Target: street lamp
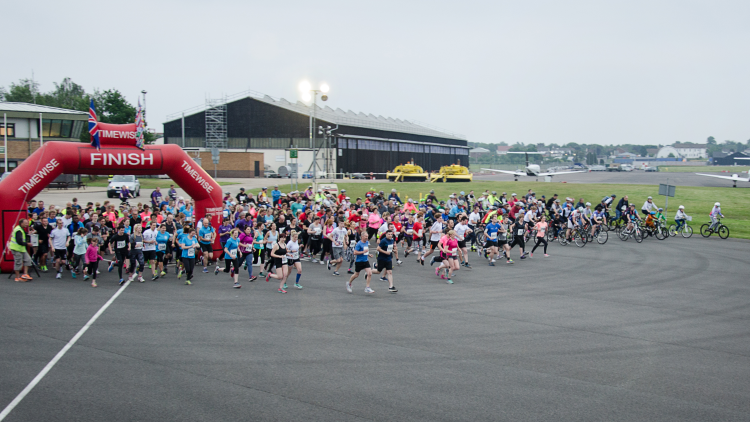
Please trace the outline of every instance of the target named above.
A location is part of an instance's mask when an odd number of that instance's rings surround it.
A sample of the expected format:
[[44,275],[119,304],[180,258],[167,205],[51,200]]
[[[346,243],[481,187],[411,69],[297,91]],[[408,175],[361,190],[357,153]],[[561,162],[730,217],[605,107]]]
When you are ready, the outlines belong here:
[[313,173],[313,185],[315,185],[315,181],[317,177],[317,149],[315,145],[315,134],[314,129],[316,116],[316,104],[318,95],[321,94],[321,101],[327,101],[330,88],[325,82],[321,84],[318,89],[313,89],[311,84],[305,80],[299,83],[299,88],[301,92],[303,101],[308,102],[312,100],[312,110],[310,114],[309,125],[310,148],[313,150],[313,163],[312,167]]

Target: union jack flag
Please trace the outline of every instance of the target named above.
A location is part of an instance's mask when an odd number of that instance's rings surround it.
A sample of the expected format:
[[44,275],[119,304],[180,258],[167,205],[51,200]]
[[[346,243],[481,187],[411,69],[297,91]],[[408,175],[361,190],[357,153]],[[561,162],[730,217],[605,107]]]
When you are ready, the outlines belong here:
[[136,147],[141,148],[139,149],[145,150],[144,145],[144,135],[145,129],[144,125],[143,112],[139,97],[138,102],[138,107],[136,117],[136,128],[137,132],[136,137]]
[[89,132],[91,136],[91,146],[95,147],[98,150],[100,150],[99,131],[98,126],[98,122],[93,99],[91,99],[90,103],[88,123],[89,128]]

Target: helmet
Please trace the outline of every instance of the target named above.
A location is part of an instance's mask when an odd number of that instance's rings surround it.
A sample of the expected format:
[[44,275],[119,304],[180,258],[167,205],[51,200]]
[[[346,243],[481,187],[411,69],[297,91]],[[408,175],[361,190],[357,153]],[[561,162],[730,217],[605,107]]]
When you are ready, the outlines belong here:
[[346,192],[346,189],[342,189],[341,191],[342,193]]
[[660,212],[663,211],[663,208],[658,208],[659,213]]
[[623,205],[621,209],[622,211],[626,211],[627,210],[627,206]]
[[392,192],[394,193],[398,191],[394,188],[393,190],[392,188]]
[[584,210],[584,208],[583,207],[579,207],[578,210],[579,212],[583,212]]
[[436,192],[434,190],[430,190],[430,193],[433,194]]
[[718,203],[717,201],[714,205],[714,206],[719,207],[720,205],[719,201]]
[[461,190],[460,195],[465,195],[465,193],[466,192],[462,191]]
[[459,200],[458,203],[459,205],[463,205],[466,203],[462,200]]
[[511,196],[517,196],[517,194],[516,193],[512,193]]
[[617,196],[614,194],[612,194],[611,197],[613,197],[613,198]]
[[647,199],[649,200],[651,200],[654,199],[650,196],[649,195]]
[[492,195],[496,195],[498,193],[496,191],[492,191]]
[[654,215],[657,213],[655,211],[651,211],[650,214],[650,215]]
[[677,208],[679,209],[683,209],[686,208],[682,205],[681,205]]
[[586,202],[585,206],[586,205],[587,206],[591,206],[591,203],[590,202]]

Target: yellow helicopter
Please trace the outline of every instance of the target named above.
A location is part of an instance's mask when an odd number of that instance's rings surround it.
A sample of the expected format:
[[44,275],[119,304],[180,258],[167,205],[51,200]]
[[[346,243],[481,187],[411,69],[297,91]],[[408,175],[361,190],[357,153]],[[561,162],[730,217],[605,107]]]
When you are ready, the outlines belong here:
[[460,159],[457,164],[446,166],[442,166],[438,172],[430,174],[430,182],[433,183],[438,181],[447,182],[469,182],[473,181],[473,174],[469,171],[467,167],[460,165]]
[[397,166],[392,172],[386,173],[387,179],[395,182],[416,181],[427,181],[429,178],[429,174],[423,170],[423,168],[415,164],[413,160],[405,164]]

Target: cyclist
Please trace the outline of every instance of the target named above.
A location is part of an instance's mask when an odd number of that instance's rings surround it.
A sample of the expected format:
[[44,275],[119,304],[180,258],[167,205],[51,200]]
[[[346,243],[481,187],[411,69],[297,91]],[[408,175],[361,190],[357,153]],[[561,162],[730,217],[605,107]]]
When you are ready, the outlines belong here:
[[658,208],[658,210],[656,214],[656,218],[658,222],[659,223],[663,226],[665,225],[666,219],[665,215],[663,213],[663,208]]
[[653,203],[653,198],[649,195],[646,201],[642,207],[642,211],[644,215],[648,216],[652,211],[656,211],[658,209],[657,205]]
[[591,221],[591,234],[593,238],[597,229],[601,224],[606,224],[606,218],[603,209],[599,208],[593,211],[590,221]]
[[627,218],[627,231],[630,232],[634,230],[634,226],[640,219],[635,207],[635,204],[630,204],[630,209],[623,211],[623,215]]
[[687,219],[687,216],[685,212],[685,207],[682,205],[680,205],[676,214],[675,213],[676,230],[678,231],[684,226]]
[[722,213],[721,212],[720,203],[716,202],[712,210],[709,215],[711,219],[712,224],[710,225],[709,230],[715,230],[715,229],[718,225],[720,223],[719,218],[723,218],[724,217]]
[[656,211],[650,211],[646,218],[645,223],[647,228],[652,231],[655,230],[655,223],[654,223],[657,217],[656,216]]
[[582,207],[577,209],[573,209],[568,215],[567,224],[566,239],[570,242],[572,238],[571,237],[573,229],[581,226],[581,220],[583,208]]

